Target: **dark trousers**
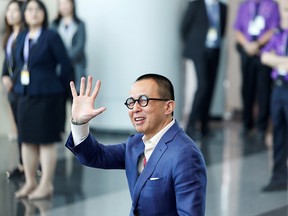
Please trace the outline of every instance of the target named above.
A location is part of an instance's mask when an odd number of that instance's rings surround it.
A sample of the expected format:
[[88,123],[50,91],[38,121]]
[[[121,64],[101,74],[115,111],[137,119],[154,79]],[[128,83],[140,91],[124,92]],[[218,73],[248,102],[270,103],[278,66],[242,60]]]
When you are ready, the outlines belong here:
[[240,46],[241,67],[242,79],[242,85],[241,89],[243,106],[243,126],[247,129],[252,129],[255,125],[253,115],[253,110],[256,100],[258,104],[258,115],[256,121],[256,126],[259,131],[265,132],[268,126],[268,121],[270,113],[270,106],[271,84],[271,79],[270,74],[272,69],[262,64],[259,56],[248,56]]
[[272,181],[283,182],[287,182],[287,167],[288,145],[288,85],[285,87],[274,87],[272,94],[271,105],[271,112],[273,127],[273,161],[274,159],[273,168],[273,172]]
[[194,101],[192,107],[189,119],[187,128],[194,129],[197,121],[201,123],[201,129],[202,133],[206,133],[208,128],[209,115],[210,107],[214,90],[215,82],[217,75],[218,68],[220,55],[220,49],[212,49],[206,48],[203,54],[202,58],[193,59],[195,66],[196,73],[197,79],[197,89],[194,97]]

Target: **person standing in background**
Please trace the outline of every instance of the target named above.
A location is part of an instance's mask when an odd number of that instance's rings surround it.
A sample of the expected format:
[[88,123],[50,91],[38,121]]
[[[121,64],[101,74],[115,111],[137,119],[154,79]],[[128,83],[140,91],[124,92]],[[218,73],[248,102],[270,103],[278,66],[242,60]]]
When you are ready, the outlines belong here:
[[74,0],[58,0],[59,9],[58,16],[52,23],[52,29],[56,29],[60,36],[63,41],[67,51],[67,53],[72,63],[74,69],[75,83],[77,91],[78,93],[80,89],[79,89],[81,77],[86,77],[86,58],[85,53],[86,33],[85,26],[84,22],[79,19],[76,13],[75,2]]
[[[261,142],[265,140],[265,136],[268,126],[268,122],[270,110],[269,105],[270,107],[271,82],[270,76],[271,68],[261,63],[259,53],[260,49],[269,41],[275,30],[279,26],[280,18],[278,4],[273,0],[246,0],[240,4],[234,26],[236,33],[236,46],[240,56],[241,63],[242,85],[241,89],[243,106],[243,127],[241,133],[244,137],[248,136],[256,125],[256,138]],[[257,101],[258,106],[258,110],[256,122],[254,126],[254,109],[255,101]]]
[[261,59],[263,63],[273,68],[272,77],[274,85],[271,100],[271,111],[273,131],[273,163],[272,174],[269,183],[262,189],[265,192],[280,190],[287,190],[288,178],[287,166],[288,152],[288,0],[281,0],[280,3],[281,26],[271,39],[268,44],[264,47]]
[[[19,75],[16,70],[15,57],[16,43],[19,32],[20,33],[22,26],[21,12],[21,8],[23,4],[23,2],[17,0],[13,0],[8,3],[5,14],[5,19],[6,29],[3,44],[5,55],[2,72],[2,83],[6,92],[8,96],[8,100],[10,104],[14,119],[15,124],[17,127],[17,104],[18,106],[17,96],[14,92],[14,83]],[[6,172],[8,178],[12,178],[17,177],[24,175],[24,171],[21,153],[21,142],[17,136],[18,147],[19,161],[18,166],[10,171],[10,170]]]
[[[209,129],[209,114],[218,68],[220,56],[221,44],[225,31],[226,22],[227,6],[218,0],[196,0],[189,2],[188,7],[183,19],[181,29],[181,36],[184,42],[184,57],[193,60],[195,66],[197,79],[197,89],[195,95],[186,130],[189,136],[195,138],[208,135]],[[200,122],[200,131],[198,126],[196,125]]]
[[[58,0],[58,7],[59,9],[57,18],[52,22],[51,28],[58,32],[66,48],[69,57],[72,63],[74,71],[74,79],[76,86],[78,93],[79,91],[80,81],[81,77],[86,77],[86,58],[85,53],[86,33],[85,26],[84,22],[79,19],[76,13],[76,6],[74,0]],[[63,127],[62,131],[65,132],[66,112],[66,103],[67,99],[71,100],[71,96],[70,91],[64,101],[65,105],[63,112]]]
[[[55,32],[48,29],[48,17],[46,8],[42,1],[38,0],[30,0],[24,4],[23,11],[25,30],[19,34],[16,49],[16,63],[19,70],[20,68],[20,74],[16,81],[14,90],[19,95],[18,118],[18,131],[22,144],[22,155],[26,182],[15,194],[16,198],[41,199],[48,197],[53,193],[53,177],[57,160],[57,151],[55,143],[60,141],[61,123],[62,125],[61,117],[62,113],[58,111],[63,109],[63,104],[64,96],[69,87],[69,83],[72,79],[72,67],[66,52],[65,47],[59,35]],[[39,185],[36,178],[36,171],[40,159],[42,173]],[[60,63],[61,69],[60,74],[56,69]]]

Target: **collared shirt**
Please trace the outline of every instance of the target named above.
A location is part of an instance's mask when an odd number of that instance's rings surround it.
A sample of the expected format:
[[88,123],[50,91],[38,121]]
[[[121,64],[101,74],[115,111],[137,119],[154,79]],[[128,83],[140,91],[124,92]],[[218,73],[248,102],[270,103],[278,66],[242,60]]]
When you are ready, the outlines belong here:
[[[280,21],[280,17],[278,5],[275,1],[271,0],[247,0],[240,4],[234,26],[234,29],[241,32],[249,41],[253,41],[255,39],[255,35],[258,39],[260,37],[268,31],[279,26]],[[257,12],[257,6],[256,6],[259,1],[259,7]]]
[[145,135],[142,138],[143,141],[145,146],[144,153],[143,157],[142,158],[138,163],[138,169],[139,173],[143,171],[144,166],[143,162],[144,156],[145,155],[147,163],[156,146],[162,137],[167,131],[175,122],[175,119],[172,120],[172,121],[156,134],[151,138],[148,140],[146,140]]
[[58,32],[61,37],[66,48],[70,49],[72,46],[72,41],[73,37],[77,31],[78,27],[77,23],[74,21],[70,22],[69,24],[65,24],[63,20],[64,19],[62,19],[59,24],[58,28]]
[[205,0],[206,9],[208,17],[209,24],[208,33],[207,31],[206,41],[205,43],[207,48],[219,48],[220,44],[220,8],[219,1],[217,0]]
[[[283,30],[279,29],[279,31],[273,35],[273,36],[267,44],[261,51],[262,52],[270,52],[274,51],[276,55],[281,56],[286,56],[288,57],[287,49],[288,43],[288,29]],[[271,74],[272,78],[272,79],[276,79],[278,76],[279,75],[285,76],[285,80],[287,80],[288,82],[288,75],[286,71],[286,74],[281,71],[278,71],[278,70],[274,68]]]

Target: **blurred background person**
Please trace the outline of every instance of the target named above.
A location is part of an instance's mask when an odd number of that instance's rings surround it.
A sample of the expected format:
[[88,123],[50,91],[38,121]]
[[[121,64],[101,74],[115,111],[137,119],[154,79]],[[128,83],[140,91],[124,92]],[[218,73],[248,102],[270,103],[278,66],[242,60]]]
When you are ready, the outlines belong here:
[[[22,142],[22,154],[26,183],[15,194],[16,198],[20,198],[27,197],[31,200],[49,197],[53,192],[53,182],[52,182],[57,160],[57,151],[55,143],[60,140],[60,134],[62,121],[61,118],[62,113],[58,110],[62,110],[64,97],[69,86],[73,71],[63,43],[60,37],[56,32],[47,29],[48,25],[48,17],[46,8],[42,1],[35,0],[31,0],[23,5],[24,22],[26,30],[20,33],[17,41],[16,58],[16,63],[21,71],[15,85],[15,92],[19,95],[18,120],[19,135]],[[40,161],[42,174],[39,185],[36,178],[36,170]],[[57,64],[61,64],[61,72],[57,73]]]
[[[239,6],[234,26],[236,33],[236,46],[240,55],[242,83],[241,92],[242,94],[243,112],[242,116],[243,126],[241,133],[244,137],[250,134],[254,126],[256,127],[256,138],[260,141],[264,141],[269,119],[270,107],[271,81],[270,76],[271,68],[261,63],[259,54],[259,50],[269,41],[275,30],[275,28],[279,26],[280,16],[277,2],[273,0],[244,0]],[[254,107],[256,100],[258,109],[255,126],[254,123]]]
[[273,163],[272,174],[269,182],[263,189],[264,192],[280,190],[287,190],[288,178],[287,166],[288,146],[288,0],[279,0],[280,4],[281,24],[277,31],[265,47],[261,59],[263,63],[273,68],[272,75],[274,87],[273,88],[271,100],[271,112],[273,131]]
[[[195,139],[200,136],[207,136],[209,129],[209,114],[218,68],[220,56],[221,43],[224,36],[226,23],[227,6],[223,3],[217,0],[196,0],[194,1],[189,1],[187,9],[182,22],[181,31],[181,35],[184,42],[184,57],[193,60],[196,70],[197,84],[197,88],[191,110],[187,126],[187,131],[188,135]],[[196,125],[200,122],[200,131],[198,126]]]
[[[58,15],[56,19],[52,23],[52,29],[55,29],[59,34],[63,41],[67,51],[69,57],[73,66],[74,72],[74,79],[78,93],[79,91],[80,81],[81,77],[86,77],[86,60],[85,51],[86,35],[85,24],[78,17],[76,13],[76,6],[74,0],[58,0]],[[63,132],[65,132],[66,112],[66,106],[63,115],[64,119],[63,124]],[[67,99],[71,100],[71,96],[70,92],[65,99],[65,105]]]
[[[9,104],[10,104],[14,119],[13,120],[15,123],[15,128],[17,124],[17,107],[18,103],[16,94],[14,92],[14,83],[19,75],[19,71],[16,70],[15,57],[16,43],[18,35],[21,30],[22,26],[21,15],[21,9],[23,2],[17,0],[13,0],[8,3],[5,14],[5,34],[3,44],[5,54],[5,58],[3,63],[2,76],[2,83],[6,92],[7,92]],[[17,136],[18,147],[19,163],[16,168],[13,169],[6,172],[7,177],[11,178],[18,177],[24,175],[23,163],[21,153],[21,142]]]

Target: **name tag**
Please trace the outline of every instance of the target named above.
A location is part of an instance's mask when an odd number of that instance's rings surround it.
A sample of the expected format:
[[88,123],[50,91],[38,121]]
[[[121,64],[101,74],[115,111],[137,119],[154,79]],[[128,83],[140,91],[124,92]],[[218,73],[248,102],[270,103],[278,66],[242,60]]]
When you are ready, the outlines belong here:
[[217,40],[218,36],[217,29],[215,28],[209,28],[207,35],[207,40],[210,42],[215,42]]
[[255,19],[250,21],[248,27],[248,32],[250,35],[257,36],[260,34],[261,30],[263,30],[265,27],[265,20],[263,16],[257,16]]
[[30,74],[28,70],[22,70],[21,73],[21,84],[24,85],[29,85],[30,81]]

